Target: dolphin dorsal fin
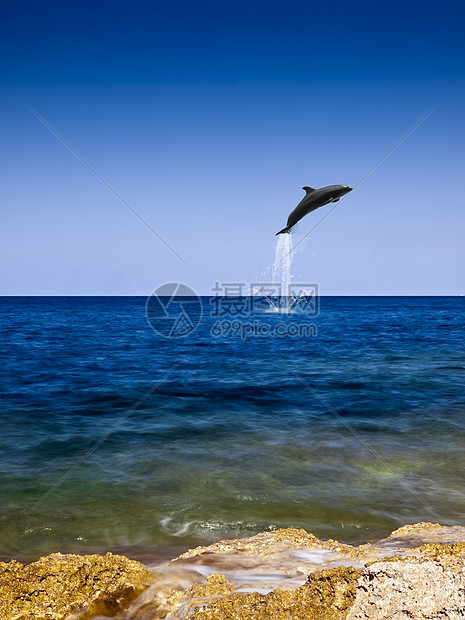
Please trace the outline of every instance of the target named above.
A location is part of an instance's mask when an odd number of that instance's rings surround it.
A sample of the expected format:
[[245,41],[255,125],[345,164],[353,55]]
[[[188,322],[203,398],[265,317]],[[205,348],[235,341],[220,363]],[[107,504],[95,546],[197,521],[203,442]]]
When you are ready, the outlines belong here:
[[315,191],[315,188],[309,187],[310,186],[306,186],[302,187],[303,191],[304,189],[307,195],[309,193]]

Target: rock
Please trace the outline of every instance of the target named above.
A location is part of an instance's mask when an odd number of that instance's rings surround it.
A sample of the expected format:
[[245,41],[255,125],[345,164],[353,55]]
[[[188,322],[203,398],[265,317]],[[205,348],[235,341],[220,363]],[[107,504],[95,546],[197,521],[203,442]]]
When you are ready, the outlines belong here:
[[[246,620],[344,620],[354,601],[357,581],[360,575],[360,570],[352,567],[339,567],[331,570],[324,570],[310,576],[306,584],[294,590],[285,591],[275,590],[265,595],[256,593],[228,595],[199,609],[194,610],[193,614],[187,617],[197,620],[237,619]],[[198,602],[194,600],[191,605],[195,606]]]
[[27,565],[22,564],[14,560],[7,563],[0,563],[0,620],[60,620],[73,616],[84,619],[93,617],[98,614],[113,615],[137,597],[152,581],[151,575],[144,566],[123,556],[108,553],[104,556],[98,555],[64,555],[56,553]]
[[413,549],[418,547],[425,543],[451,544],[457,542],[461,542],[465,541],[465,527],[461,526],[442,526],[436,523],[421,522],[416,524],[411,524],[403,526],[393,532],[386,538],[376,543],[377,548],[396,548]]
[[465,609],[465,577],[464,560],[451,554],[443,553],[436,559],[417,557],[402,558],[398,557],[372,563],[364,569],[343,566],[311,574],[305,584],[291,591],[274,590],[266,594],[233,592],[235,586],[220,575],[210,575],[206,584],[193,586],[185,591],[168,614],[139,616],[146,620],[156,618],[177,618],[181,620],[379,620],[463,620]]
[[444,554],[437,560],[422,558],[403,558],[396,561],[375,562],[363,571],[357,584],[355,601],[347,616],[347,620],[384,620],[388,618],[394,620],[420,620],[427,619],[448,620],[463,619],[465,612],[465,575],[463,559],[457,561],[453,555]]
[[[264,533],[244,539],[224,541],[189,551],[163,568],[165,584],[156,583],[145,592],[129,613],[130,619],[159,620],[166,618],[184,620],[368,620],[395,620],[452,619],[465,617],[464,582],[465,544],[465,529],[426,523],[402,527],[378,543],[355,547],[333,541],[322,541],[303,530],[290,529]],[[183,572],[183,580],[194,580],[195,584],[183,589],[180,581],[177,588],[169,590],[167,578],[172,570],[172,584]]]
[[118,615],[119,620],[346,620],[454,620],[465,617],[465,528],[425,523],[405,526],[377,543],[355,547],[335,541],[322,541],[303,530],[292,529],[267,532],[245,539],[230,540],[191,550],[170,562],[159,562],[150,572],[138,563],[113,554],[86,556],[54,554],[26,566],[14,561],[0,565],[0,620],[69,620]]
[[251,537],[221,541],[206,547],[199,547],[192,549],[181,555],[177,559],[186,559],[207,554],[223,554],[236,553],[252,555],[259,555],[263,557],[283,551],[305,549],[324,549],[330,551],[343,552],[347,555],[355,552],[357,548],[332,540],[323,541],[304,529],[288,528],[261,533]]

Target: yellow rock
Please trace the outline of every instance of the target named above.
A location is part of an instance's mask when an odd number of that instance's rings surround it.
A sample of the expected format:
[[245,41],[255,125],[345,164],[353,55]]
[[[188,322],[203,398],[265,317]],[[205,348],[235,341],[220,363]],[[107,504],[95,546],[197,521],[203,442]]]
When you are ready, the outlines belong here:
[[13,560],[7,563],[0,563],[0,620],[63,620],[75,614],[84,620],[99,614],[114,615],[141,593],[152,580],[150,573],[139,563],[125,557],[108,553],[104,556],[98,555],[64,555],[56,553],[29,564],[25,565]]
[[[355,599],[357,581],[361,573],[360,569],[340,566],[334,569],[326,570],[310,575],[307,583],[294,590],[287,591],[275,590],[265,595],[257,593],[244,594],[238,593],[225,596],[219,600],[209,603],[206,607],[198,609],[190,617],[196,620],[310,620],[344,620],[348,613]],[[199,595],[201,586],[196,586]],[[208,585],[204,594],[208,594]]]
[[397,617],[397,610],[403,609],[408,616],[426,620],[439,617],[462,618],[465,601],[465,528],[460,526],[441,527],[437,524],[423,523],[401,527],[379,543],[355,547],[335,541],[323,541],[304,530],[290,528],[260,534],[248,538],[224,541],[189,551],[170,562],[160,562],[152,573],[137,562],[113,554],[84,556],[54,554],[27,565],[14,561],[0,564],[0,620],[88,620],[96,616],[116,616],[121,620],[160,620],[168,618],[183,620],[362,620],[382,620]]

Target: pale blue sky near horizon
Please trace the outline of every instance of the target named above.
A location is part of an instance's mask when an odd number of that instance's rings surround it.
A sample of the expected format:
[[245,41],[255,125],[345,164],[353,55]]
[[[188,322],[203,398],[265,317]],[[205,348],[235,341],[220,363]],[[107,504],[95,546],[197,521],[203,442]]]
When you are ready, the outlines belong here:
[[[436,106],[431,115],[310,234],[295,253],[293,273],[296,282],[319,282],[321,295],[465,295],[464,236],[465,42],[461,33],[465,9],[458,1],[426,5],[416,2],[371,5],[367,3],[253,2],[187,2],[81,3],[77,5],[20,3],[0,10],[2,207],[0,295],[146,295],[163,282],[182,281],[206,295],[216,281],[254,283],[269,280],[277,233],[301,198],[303,185],[356,184],[427,111]],[[29,104],[192,266],[187,267],[27,109]],[[295,240],[306,234],[332,207],[326,206],[305,217],[296,228]]]

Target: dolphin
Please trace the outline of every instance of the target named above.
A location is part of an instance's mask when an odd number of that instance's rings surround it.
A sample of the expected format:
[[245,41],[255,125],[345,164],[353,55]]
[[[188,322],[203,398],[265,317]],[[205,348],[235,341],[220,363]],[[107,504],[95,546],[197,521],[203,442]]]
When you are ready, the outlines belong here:
[[317,189],[307,186],[301,188],[307,193],[301,201],[291,213],[288,218],[286,227],[279,231],[276,235],[284,233],[290,233],[292,227],[306,215],[320,207],[330,203],[339,201],[341,197],[348,193],[354,189],[344,185],[332,185]]

